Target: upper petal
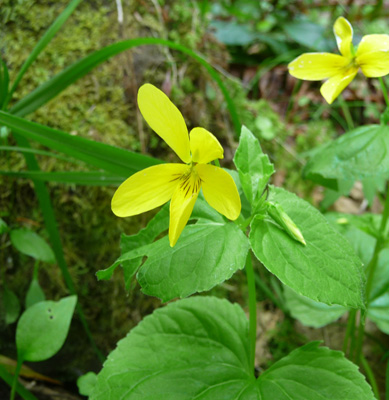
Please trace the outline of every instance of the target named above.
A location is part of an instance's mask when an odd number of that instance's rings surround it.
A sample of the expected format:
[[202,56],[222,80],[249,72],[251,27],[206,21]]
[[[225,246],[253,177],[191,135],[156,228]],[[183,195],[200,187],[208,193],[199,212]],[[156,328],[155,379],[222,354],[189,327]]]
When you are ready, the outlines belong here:
[[360,67],[363,73],[367,77],[381,77],[387,75],[389,72],[389,51],[371,51],[373,52],[364,53],[356,57],[356,62]]
[[169,241],[172,248],[175,245],[189,219],[200,190],[201,184],[199,177],[193,169],[192,173],[182,178],[173,195],[171,200],[170,207]]
[[113,213],[120,217],[125,217],[139,214],[155,208],[169,201],[173,194],[178,184],[180,178],[188,171],[189,167],[184,164],[162,164],[147,168],[134,174],[121,184],[114,194],[111,205]]
[[353,68],[346,69],[337,75],[331,78],[322,85],[320,90],[322,95],[329,104],[333,102],[344,89],[354,78],[358,71],[358,67],[351,67]]
[[376,51],[389,51],[389,35],[385,34],[372,34],[370,35],[363,36],[358,46],[356,53],[357,57],[369,52]]
[[190,147],[192,155],[192,160],[197,163],[205,164],[210,162],[216,159],[221,159],[225,156],[223,154],[224,152],[222,146],[214,135],[205,129],[197,127],[191,130],[190,135]]
[[326,79],[337,74],[349,64],[349,60],[342,56],[330,53],[305,53],[297,58],[288,65],[289,73],[296,78],[307,80],[313,80],[311,81]]
[[344,57],[351,58],[352,54],[351,49],[353,34],[353,29],[349,21],[343,17],[339,17],[335,22],[334,27],[334,35],[335,35],[339,51]]
[[149,125],[175,152],[183,162],[188,163],[191,161],[190,152],[188,131],[183,117],[181,113],[177,108],[163,92],[151,84],[146,84],[141,86],[138,92],[138,106],[143,116]]
[[241,211],[241,200],[237,188],[233,179],[227,172],[220,168],[209,164],[198,164],[196,168],[201,179],[203,193],[206,200],[212,207],[225,216],[230,219],[233,220],[237,219]]

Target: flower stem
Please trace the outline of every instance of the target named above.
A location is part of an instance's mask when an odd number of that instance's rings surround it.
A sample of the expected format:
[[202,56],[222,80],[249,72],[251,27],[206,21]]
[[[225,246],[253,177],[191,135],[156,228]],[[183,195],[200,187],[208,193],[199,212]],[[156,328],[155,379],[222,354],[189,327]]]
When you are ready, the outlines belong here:
[[352,130],[354,127],[354,125],[350,111],[346,101],[344,100],[342,96],[339,96],[339,103],[341,107],[347,124],[348,130]]
[[380,83],[381,89],[382,90],[385,101],[387,108],[389,108],[389,99],[388,92],[386,86],[382,77],[380,77],[378,78]]
[[[346,354],[347,354],[348,346],[350,337],[354,338],[355,332],[355,321],[357,309],[351,309],[349,313],[346,332],[344,339],[342,351]],[[352,348],[351,346],[350,349]]]
[[[379,230],[379,236],[377,240],[372,258],[366,269],[367,278],[366,289],[366,309],[368,308],[370,300],[370,296],[375,272],[378,264],[378,260],[379,254],[385,241],[385,233],[387,222],[389,218],[389,184],[388,187],[385,200],[384,210],[382,215],[381,222]],[[366,311],[361,309],[361,315],[359,327],[358,332],[358,337],[355,358],[355,362],[359,363],[361,360],[361,355],[364,336],[364,332],[365,318]]]
[[381,399],[376,380],[373,372],[365,357],[362,354],[361,359],[361,363],[366,373],[368,379],[371,385],[375,396],[377,400],[379,400]]
[[22,358],[18,356],[17,361],[17,365],[15,369],[14,374],[11,391],[10,398],[10,400],[14,400],[17,386],[19,373],[23,363],[23,359]]
[[255,365],[255,359],[256,337],[257,322],[256,305],[256,296],[255,277],[251,257],[251,252],[249,252],[247,256],[245,268],[248,286],[249,298],[249,329],[250,363],[250,367],[254,375]]

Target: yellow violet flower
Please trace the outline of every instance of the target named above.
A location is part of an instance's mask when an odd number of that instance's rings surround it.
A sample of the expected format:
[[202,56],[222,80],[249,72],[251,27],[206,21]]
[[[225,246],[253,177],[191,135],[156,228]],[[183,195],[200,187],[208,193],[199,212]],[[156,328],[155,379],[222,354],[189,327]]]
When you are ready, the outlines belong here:
[[389,35],[383,34],[374,34],[364,36],[355,51],[352,43],[353,31],[351,24],[343,17],[339,17],[334,24],[334,32],[339,50],[341,55],[326,53],[306,53],[298,57],[288,65],[289,73],[296,78],[314,81],[319,80],[328,79],[321,87],[320,92],[330,105],[354,78],[360,68],[366,77],[381,77],[389,74]]
[[138,106],[143,116],[149,125],[175,152],[184,164],[170,163],[153,166],[138,172],[130,177],[119,186],[112,199],[112,210],[118,217],[126,217],[136,215],[158,207],[171,200],[170,207],[169,239],[171,247],[175,245],[190,216],[201,188],[206,200],[213,208],[231,220],[237,219],[241,210],[241,201],[235,184],[231,176],[224,170],[208,163],[214,160],[223,158],[223,149],[216,137],[204,128],[193,128],[189,135],[183,116],[177,108],[162,91],[150,84],[145,84],[138,91]]

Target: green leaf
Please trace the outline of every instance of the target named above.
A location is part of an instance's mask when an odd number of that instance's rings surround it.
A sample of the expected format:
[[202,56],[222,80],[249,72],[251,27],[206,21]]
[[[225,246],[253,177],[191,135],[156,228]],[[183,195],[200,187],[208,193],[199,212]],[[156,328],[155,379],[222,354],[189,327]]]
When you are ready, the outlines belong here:
[[86,186],[119,186],[125,179],[126,177],[114,175],[104,172],[95,172],[91,171],[81,172],[75,172],[71,171],[65,172],[54,172],[32,171],[20,172],[4,171],[0,171],[0,175],[9,176],[17,178],[24,178],[48,182],[52,182],[81,185]]
[[367,317],[375,323],[382,332],[389,334],[389,291],[383,295],[377,298],[369,304],[368,312]]
[[[177,297],[186,297],[196,292],[206,291],[230,278],[238,270],[244,267],[249,246],[247,238],[239,228],[233,223],[199,223],[195,225],[189,225],[185,228],[176,245],[171,248],[167,236],[153,243],[136,249],[124,254],[108,269],[97,273],[98,279],[109,279],[115,267],[125,261],[137,259],[146,255],[147,259],[138,272],[137,277],[144,293],[161,298],[165,302]],[[131,266],[131,272],[127,274],[127,278],[136,271]]]
[[[134,235],[122,235],[121,240],[121,248],[122,254],[124,254],[141,247],[150,244],[163,232],[169,229],[169,203],[162,208],[148,224],[146,228],[143,229]],[[209,222],[214,222],[223,223],[224,221],[223,217],[211,207],[208,204],[202,197],[199,197],[196,202],[190,218],[190,220],[196,219],[204,223]],[[126,289],[129,289],[133,277],[143,260],[143,256],[139,257],[122,263],[125,277],[125,285]]]
[[188,226],[185,234],[181,235],[181,243],[177,243],[172,249],[169,245],[167,237],[156,242],[149,257],[138,273],[137,278],[145,294],[152,295],[160,298],[164,301],[168,301],[176,297],[186,297],[196,292],[206,291],[230,278],[239,269],[244,267],[247,253],[249,248],[248,240],[242,231],[233,223],[219,224],[211,224]]
[[30,140],[36,141],[52,149],[66,154],[89,164],[121,176],[126,177],[142,169],[163,162],[159,160],[102,143],[76,136],[71,135],[67,133],[28,121],[0,111],[0,124],[4,124],[17,133]]
[[345,134],[325,147],[311,158],[304,168],[303,173],[305,177],[325,186],[334,189],[333,184],[334,180],[351,180],[349,181],[362,180],[368,178],[387,178],[389,175],[389,126],[379,125],[369,125],[357,128]]
[[346,239],[333,228],[323,215],[308,203],[291,193],[279,188],[271,187],[269,200],[279,203],[299,228],[306,242],[306,246],[298,243],[271,221],[256,217],[251,224],[250,241],[254,253],[267,269],[275,275],[285,284],[301,295],[330,305],[337,304],[354,308],[364,308],[364,275],[361,262]]
[[15,229],[10,232],[10,236],[11,242],[15,248],[19,251],[24,254],[32,257],[38,260],[50,263],[55,263],[55,258],[54,254],[52,250],[45,240],[40,236],[34,232],[26,229]]
[[325,38],[326,29],[320,25],[312,22],[305,19],[295,20],[295,21],[282,24],[282,27],[285,31],[287,35],[298,43],[309,48],[320,52],[327,51],[331,51],[333,46],[332,47],[333,41]]
[[0,235],[6,233],[8,230],[8,226],[4,220],[0,218]]
[[294,318],[299,320],[303,325],[316,328],[322,327],[339,319],[348,309],[338,305],[334,305],[330,306],[326,304],[314,301],[304,296],[298,294],[288,287],[284,285],[284,295],[287,307]]
[[293,352],[287,357],[276,363],[256,380],[249,364],[248,322],[244,312],[238,305],[212,297],[194,297],[172,303],[147,317],[123,339],[119,342],[117,347],[109,356],[97,378],[97,383],[89,400],[125,399],[142,400],[150,399],[171,400],[213,400],[217,399],[230,400],[260,399],[265,400],[373,400],[372,392],[356,366],[344,358],[343,354],[326,348],[319,348],[317,342],[311,343]]
[[234,21],[227,21],[215,20],[211,22],[210,26],[215,32],[214,34],[219,41],[227,45],[234,46],[244,46],[253,43],[256,39],[255,34],[250,30],[248,25],[243,24],[239,24]]
[[16,333],[16,342],[19,358],[25,361],[42,361],[48,359],[58,352],[64,343],[69,330],[70,324],[77,300],[77,296],[69,296],[57,302],[51,301],[46,301],[37,303],[26,310],[22,315],[18,323]]
[[30,285],[26,295],[25,304],[26,309],[37,303],[44,301],[45,301],[45,295],[42,289],[39,284],[39,283],[37,279],[33,279]]
[[19,300],[14,292],[4,287],[1,294],[2,298],[2,307],[5,310],[1,310],[4,315],[5,323],[6,325],[14,323],[18,318],[21,310],[21,306]]
[[39,55],[46,46],[47,46],[58,31],[66,21],[80,2],[82,0],[72,0],[67,7],[57,18],[45,33],[36,45],[21,68],[20,69],[11,89],[9,95],[7,102],[12,95],[26,71]]
[[[169,225],[169,206],[165,205],[148,224],[145,229],[140,230],[136,235],[128,235],[122,234],[120,244],[122,255],[131,251],[147,245],[153,242],[157,236],[168,229]],[[125,281],[125,286],[128,291],[133,277],[143,260],[143,256],[141,256],[122,263]]]
[[373,279],[370,301],[367,312],[367,317],[374,322],[375,322],[379,329],[389,335],[389,248],[384,248],[379,254],[376,270]]
[[262,397],[256,397],[265,400],[358,400],[374,400],[375,398],[371,389],[364,377],[359,371],[357,366],[345,358],[342,352],[331,350],[325,347],[319,347],[319,342],[312,342],[295,350],[286,357],[276,363],[259,377],[258,382],[259,391]]
[[246,197],[252,205],[252,209],[255,210],[258,201],[264,190],[271,176],[274,172],[274,167],[269,160],[268,156],[263,153],[258,140],[244,125],[242,127],[239,144],[234,157],[234,162],[237,168],[244,193]]
[[382,177],[375,177],[371,178],[366,178],[362,180],[363,188],[363,192],[365,197],[368,202],[369,207],[371,207],[373,203],[374,199],[378,192],[384,193],[386,185],[386,179]]
[[225,300],[209,297],[196,297],[172,303],[147,317],[124,339],[119,342],[117,349],[110,354],[102,370],[98,375],[97,384],[90,400],[96,400],[119,399],[119,398],[175,400],[204,399],[235,399],[246,386],[252,384],[248,350],[248,321],[243,311],[238,305],[234,305]]
[[24,116],[34,111],[56,96],[69,86],[80,78],[84,76],[94,68],[111,57],[131,48],[144,45],[162,45],[186,54],[201,64],[207,71],[219,87],[225,99],[234,127],[236,133],[239,133],[241,126],[239,117],[234,103],[230,95],[228,90],[221,79],[218,72],[207,62],[203,56],[186,47],[174,42],[162,39],[154,38],[137,38],[113,44],[99,50],[78,61],[39,87],[21,100],[11,109],[11,113],[20,116]]
[[[352,215],[341,213],[336,213],[332,212],[325,215],[326,219],[330,221],[333,226],[347,239],[354,249],[356,253],[365,265],[369,263],[373,255],[376,239],[372,236],[364,231],[363,228],[367,228],[373,221],[369,221],[369,214],[359,215]],[[374,216],[371,213],[370,216]]]
[[77,378],[77,384],[79,391],[80,394],[84,396],[90,396],[92,393],[97,382],[97,375],[93,372],[89,372]]

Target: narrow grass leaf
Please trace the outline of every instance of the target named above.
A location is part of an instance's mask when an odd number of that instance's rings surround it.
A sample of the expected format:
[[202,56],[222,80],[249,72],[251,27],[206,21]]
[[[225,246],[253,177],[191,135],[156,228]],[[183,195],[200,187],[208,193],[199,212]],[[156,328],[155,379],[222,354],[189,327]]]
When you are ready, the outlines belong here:
[[15,132],[30,140],[36,141],[52,149],[66,154],[94,166],[124,177],[128,177],[133,173],[150,166],[163,162],[153,158],[135,153],[102,143],[76,136],[71,135],[62,131],[50,128],[0,111],[0,124],[3,124]]
[[61,72],[26,96],[11,108],[11,113],[20,116],[24,116],[34,111],[56,96],[69,86],[80,78],[84,76],[98,65],[112,57],[126,50],[143,45],[159,45],[168,47],[188,55],[200,63],[207,71],[219,87],[225,99],[234,127],[236,134],[239,135],[241,126],[239,117],[232,99],[218,72],[207,62],[203,56],[186,47],[174,42],[162,39],[154,38],[137,38],[116,43],[99,50],[78,61]]
[[25,73],[31,65],[60,29],[81,1],[82,0],[71,0],[69,4],[48,29],[36,45],[19,71],[17,76],[7,97],[6,104],[8,103],[11,97]]

